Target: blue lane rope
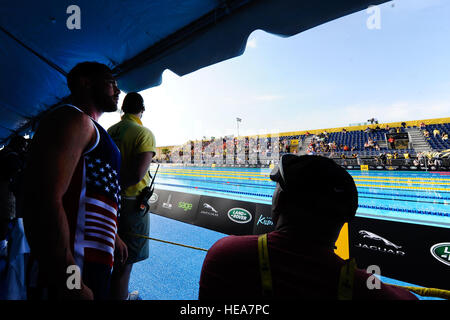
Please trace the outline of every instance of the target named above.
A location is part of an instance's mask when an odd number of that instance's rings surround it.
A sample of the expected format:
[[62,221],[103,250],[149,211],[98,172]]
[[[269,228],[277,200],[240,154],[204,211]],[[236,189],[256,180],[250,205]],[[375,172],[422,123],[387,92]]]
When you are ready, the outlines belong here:
[[[189,178],[175,178],[178,180],[186,180],[199,182],[206,183],[210,183],[223,184],[237,186],[249,186],[259,188],[271,189],[272,191],[275,187],[275,185],[254,184],[250,183],[232,183],[224,181],[214,180],[205,180]],[[446,200],[450,200],[450,197],[441,197],[422,195],[411,195],[397,194],[394,196],[403,197],[422,198],[427,199]],[[374,192],[368,192],[358,191],[359,194],[363,194],[374,195]],[[391,196],[394,194],[382,193],[375,193],[378,195]],[[398,191],[407,192],[411,192],[411,190],[395,190]],[[358,189],[364,188],[365,189],[372,187],[358,187]],[[171,179],[170,177],[166,179]],[[442,190],[438,192],[443,192]]]
[[[209,179],[209,177],[204,177],[204,179],[193,178],[181,177],[175,174],[167,174],[161,179],[168,179],[185,180],[202,182],[211,183],[226,183],[226,179],[232,179],[232,177],[226,177],[220,178],[225,180],[219,180]],[[260,188],[271,188],[275,186],[275,182],[267,181],[271,184],[259,183],[260,184],[250,183],[241,182],[235,185],[243,185],[252,186]],[[401,182],[392,182],[386,181],[389,185],[393,187],[397,186],[402,186],[405,184]],[[427,184],[422,184],[418,183],[417,185],[418,187],[423,186],[430,186]],[[447,184],[435,184],[432,186],[441,186]],[[373,183],[373,187],[377,187],[377,183]],[[369,181],[358,181],[363,183]],[[247,178],[248,180],[252,180],[252,178]],[[383,185],[379,183],[380,186],[384,186]],[[378,179],[375,176],[374,179]],[[443,192],[448,192],[446,191],[440,191]],[[369,186],[365,188],[370,188]]]
[[[450,213],[434,212],[430,211],[410,209],[396,208],[378,206],[362,205],[360,203],[359,208],[367,208],[372,209],[392,211],[396,212],[415,213],[426,215],[441,216],[450,217]],[[210,188],[202,187],[197,187],[181,185],[173,184],[159,183],[155,184],[177,187],[206,190],[211,191],[222,192],[234,194],[248,195],[262,197],[271,198],[272,195],[263,194],[238,191],[227,190]]]
[[439,216],[450,217],[450,213],[435,212],[422,210],[408,209],[398,208],[394,208],[378,206],[363,205],[359,205],[359,207],[364,208],[393,211],[397,212],[414,213],[422,214],[427,215]]
[[[434,204],[445,205],[449,205],[450,203],[441,202],[435,201],[425,201],[413,199],[414,200],[408,199],[403,199],[389,198],[377,197],[367,196],[363,196],[359,195],[359,198],[372,199],[382,200],[395,201],[411,202],[422,203]],[[373,194],[376,195],[378,194]],[[393,196],[392,194],[391,196]]]
[[237,194],[249,195],[262,197],[266,197],[271,198],[272,196],[272,194],[268,195],[266,194],[254,193],[237,191],[229,190],[217,189],[213,188],[199,187],[189,186],[173,184],[161,183],[156,183],[156,184],[169,186],[180,187],[195,189],[199,189],[203,190],[214,191],[230,193]]
[[418,198],[427,199],[446,200],[450,200],[450,197],[441,197],[422,195],[417,195],[399,194],[389,193],[391,194],[385,193],[379,193],[363,192],[358,190],[358,194],[376,195],[391,196],[395,195],[396,196],[401,197],[405,197]]
[[[402,192],[421,191],[421,189],[419,189],[419,187],[416,189],[408,190],[400,189],[396,189],[394,188],[398,186],[386,186],[390,188],[391,188],[397,192]],[[370,189],[386,187],[382,185],[372,185],[370,186],[358,186],[358,188],[363,189]],[[450,188],[449,191],[438,190],[436,191],[440,193],[450,193]],[[429,192],[434,191],[432,192],[437,192],[429,189]]]
[[[275,188],[275,183],[271,184],[272,185],[261,183],[262,184],[247,183],[243,182],[239,183],[234,183],[226,181],[209,179],[208,180],[204,179],[188,178],[180,177],[176,176],[172,177],[165,176],[165,177],[161,179],[167,179],[186,180],[199,182],[210,183],[215,183],[240,186],[249,186],[253,187],[271,189]],[[229,177],[227,177],[223,179],[229,179]]]

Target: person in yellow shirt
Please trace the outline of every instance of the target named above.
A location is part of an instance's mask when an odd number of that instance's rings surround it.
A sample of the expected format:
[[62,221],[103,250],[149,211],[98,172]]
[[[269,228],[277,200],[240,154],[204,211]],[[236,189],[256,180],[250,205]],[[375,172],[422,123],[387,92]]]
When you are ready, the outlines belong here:
[[392,162],[393,154],[392,154],[388,152],[386,155],[387,160],[387,164],[390,165],[392,165]]
[[123,101],[122,110],[124,114],[119,122],[109,128],[108,132],[120,150],[122,161],[121,173],[122,199],[118,223],[118,233],[127,246],[128,250],[128,258],[122,264],[118,264],[114,267],[111,284],[111,298],[121,300],[139,300],[137,290],[130,294],[128,290],[131,271],[134,263],[147,259],[149,255],[149,247],[147,239],[136,237],[130,234],[149,235],[149,216],[147,212],[142,213],[140,209],[140,196],[143,189],[149,185],[151,178],[148,170],[152,160],[156,153],[156,147],[155,138],[151,130],[143,126],[141,119],[145,110],[144,101],[140,94],[133,92],[127,94]]
[[406,151],[403,155],[405,160],[405,164],[408,165],[410,164],[410,155],[408,151]]
[[440,135],[440,132],[436,127],[433,131],[434,138],[435,137]]

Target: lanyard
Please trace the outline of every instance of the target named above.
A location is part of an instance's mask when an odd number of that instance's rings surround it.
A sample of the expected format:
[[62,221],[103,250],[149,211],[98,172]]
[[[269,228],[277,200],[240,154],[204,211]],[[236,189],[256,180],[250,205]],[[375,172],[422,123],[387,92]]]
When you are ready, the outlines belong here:
[[263,234],[258,237],[258,244],[259,262],[261,279],[263,294],[263,296],[270,296],[273,294],[272,289],[272,278],[271,273],[268,253],[267,234]]
[[[262,286],[263,296],[269,297],[273,295],[273,285],[271,272],[270,267],[269,259],[268,246],[267,234],[263,234],[258,236],[258,248],[259,262],[261,281]],[[338,300],[351,300],[353,294],[354,274],[356,267],[356,263],[354,258],[350,259],[345,261],[347,262],[341,267],[340,276],[338,286],[338,294],[337,296]]]

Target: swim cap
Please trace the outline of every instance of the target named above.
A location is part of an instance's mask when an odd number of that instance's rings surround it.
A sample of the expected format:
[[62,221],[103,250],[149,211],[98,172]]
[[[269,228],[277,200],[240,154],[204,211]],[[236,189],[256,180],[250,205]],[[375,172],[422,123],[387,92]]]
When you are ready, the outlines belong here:
[[325,157],[312,155],[305,155],[299,156],[292,154],[285,154],[281,158],[278,166],[273,169],[270,175],[271,180],[277,182],[289,201],[298,203],[299,208],[305,206],[315,211],[328,212],[327,216],[333,216],[339,220],[348,221],[354,217],[358,206],[358,195],[356,186],[352,177],[346,170],[337,164],[331,159]]

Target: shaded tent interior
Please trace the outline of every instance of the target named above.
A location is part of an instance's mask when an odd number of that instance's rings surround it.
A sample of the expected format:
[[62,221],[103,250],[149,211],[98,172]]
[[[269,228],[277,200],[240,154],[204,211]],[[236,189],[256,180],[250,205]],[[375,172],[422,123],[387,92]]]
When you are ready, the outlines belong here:
[[[96,61],[106,64],[112,69],[123,92],[140,91],[161,84],[163,71],[169,69],[180,77],[202,68],[243,54],[249,36],[255,29],[285,37],[289,37],[324,23],[387,1],[351,0],[342,1],[326,0],[307,1],[303,0],[148,0],[115,0],[77,1],[75,10],[69,1],[34,1],[19,0],[4,2],[0,6],[0,145],[6,143],[12,135],[32,133],[41,116],[69,96],[65,78],[68,71],[78,63],[84,61]],[[79,28],[69,29],[74,14],[78,14]]]

